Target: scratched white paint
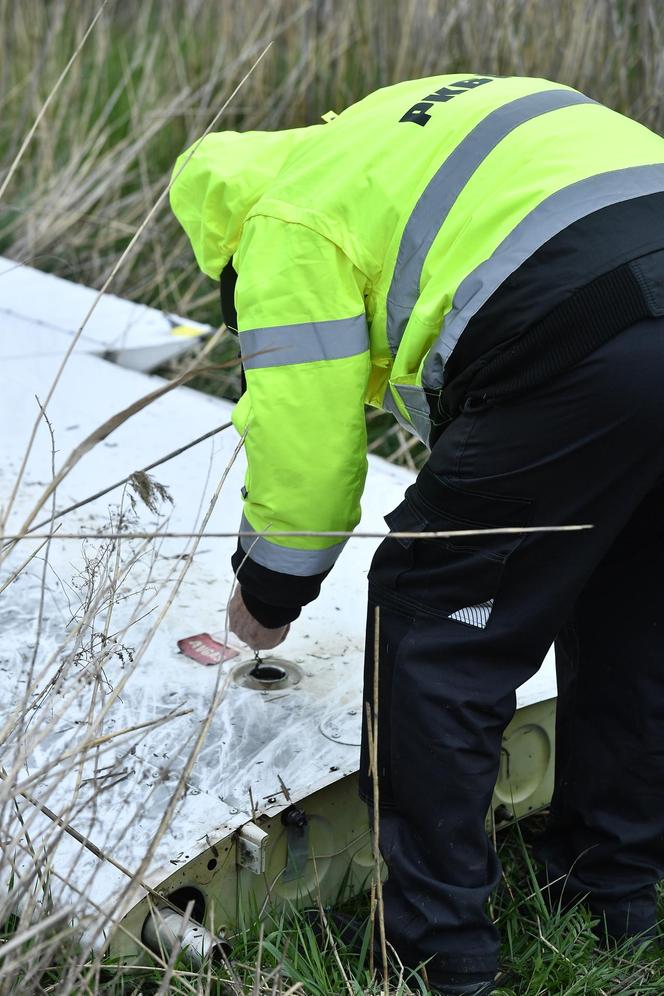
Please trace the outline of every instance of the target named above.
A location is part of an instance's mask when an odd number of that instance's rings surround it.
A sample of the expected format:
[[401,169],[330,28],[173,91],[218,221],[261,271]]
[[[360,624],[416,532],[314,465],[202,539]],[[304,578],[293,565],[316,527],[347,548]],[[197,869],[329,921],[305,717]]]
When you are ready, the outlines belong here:
[[[232,581],[229,559],[235,540],[203,538],[175,601],[146,648],[140,649],[170,590],[174,573],[182,569],[188,541],[165,539],[150,545],[118,586],[110,619],[107,604],[100,606],[93,629],[114,635],[100,681],[94,681],[86,648],[92,637],[88,631],[74,659],[60,643],[80,615],[79,606],[101,541],[66,541],[55,537],[49,550],[41,640],[35,653],[35,632],[44,565],[43,551],[0,596],[0,727],[5,769],[20,755],[18,782],[127,867],[137,869],[163,818],[170,798],[220,681],[225,687],[175,813],[168,822],[150,866],[153,883],[202,849],[207,838],[217,840],[250,818],[252,807],[271,814],[307,795],[357,769],[358,760],[366,574],[377,540],[354,539],[348,544],[317,602],[306,608],[278,654],[300,664],[305,676],[295,688],[261,693],[225,681],[236,661],[206,668],[180,655],[176,640],[205,630],[223,639],[226,607]],[[59,280],[56,302],[31,292],[25,270],[0,271],[0,404],[0,504],[6,504],[38,409],[35,396],[43,399],[91,292]],[[181,387],[131,419],[85,457],[58,489],[56,507],[66,507],[228,420],[232,405]],[[68,364],[47,412],[56,443],[56,467],[96,425],[163,382],[78,351]],[[127,529],[195,531],[238,441],[231,428],[152,472],[173,497],[155,515],[139,503]],[[107,910],[126,879],[65,836],[49,849],[56,873],[72,883],[66,890],[53,881],[53,891],[65,898],[80,890],[89,902]],[[413,474],[371,457],[360,531],[384,531],[382,516],[399,502]],[[51,439],[43,419],[6,533],[18,529],[50,479]],[[231,469],[207,531],[234,531],[239,524],[244,461],[241,454]],[[122,488],[63,518],[63,532],[116,527]],[[106,743],[81,764],[56,762],[91,735],[109,735],[184,709],[187,715]],[[519,706],[550,698],[555,692],[550,654],[540,674],[519,691]],[[22,809],[37,846],[45,846],[54,827],[25,803]],[[35,657],[28,725],[7,733],[27,687],[33,653]],[[125,320],[112,307],[105,315],[101,333],[111,342]],[[23,542],[0,571],[0,585],[35,545]],[[125,539],[120,546],[125,562],[142,541]],[[142,308],[149,336],[159,316]],[[320,728],[344,731],[339,740],[324,735]],[[131,328],[139,345],[142,318]],[[97,721],[119,687],[123,692]]]

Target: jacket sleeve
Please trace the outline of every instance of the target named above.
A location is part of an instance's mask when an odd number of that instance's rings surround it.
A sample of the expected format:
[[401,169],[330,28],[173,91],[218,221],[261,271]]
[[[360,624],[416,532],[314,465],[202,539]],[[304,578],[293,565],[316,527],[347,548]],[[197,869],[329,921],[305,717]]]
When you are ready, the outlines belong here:
[[[239,274],[236,289],[239,337],[248,389],[233,413],[237,429],[246,433],[247,476],[240,542],[233,561],[249,610],[265,625],[277,626],[298,616],[301,606],[317,597],[321,582],[344,547],[345,539],[318,535],[327,531],[351,531],[358,522],[367,466],[364,404],[370,368],[368,335],[364,299],[365,278],[333,243],[304,226],[260,216],[248,220],[234,261]],[[280,532],[304,532],[301,536],[271,536]]]

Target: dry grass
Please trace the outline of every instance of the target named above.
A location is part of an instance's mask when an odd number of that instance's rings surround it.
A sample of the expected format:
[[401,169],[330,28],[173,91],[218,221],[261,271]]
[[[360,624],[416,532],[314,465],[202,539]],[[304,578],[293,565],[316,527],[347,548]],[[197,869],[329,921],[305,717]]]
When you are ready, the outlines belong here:
[[[273,47],[224,116],[222,128],[271,129],[316,122],[328,108],[342,109],[374,88],[407,78],[457,70],[547,76],[573,85],[658,130],[664,129],[664,5],[661,0],[296,0],[246,0],[242,3],[189,0],[110,0],[48,108],[0,203],[0,249],[12,256],[94,286],[101,286],[118,256],[158,198],[176,155],[202,132],[270,40]],[[0,66],[0,186],[15,154],[100,5],[96,0],[0,0],[0,30],[10,56]],[[196,270],[185,238],[165,205],[154,216],[139,245],[114,278],[113,290],[126,296],[217,323],[217,290]],[[392,423],[373,416],[372,448],[415,467],[422,452]],[[226,378],[204,385],[217,393],[234,393],[237,383]]]
[[[375,87],[413,76],[472,68],[493,72],[546,75],[574,85],[658,130],[664,126],[663,10],[660,0],[452,0],[438,3],[425,0],[339,0],[278,0],[233,4],[186,0],[109,3],[41,123],[9,187],[2,209],[3,245],[17,258],[29,259],[94,285],[104,279],[121,246],[152,206],[178,151],[198,137],[269,40],[274,47],[224,117],[224,128],[280,128],[314,122],[330,107],[341,108]],[[99,5],[89,0],[25,0],[20,4],[1,0],[0,27],[10,59],[2,60],[0,92],[0,149],[3,174]],[[184,237],[165,208],[153,225],[143,251],[117,276],[117,291],[166,307],[201,308],[212,289],[200,279],[192,288],[193,266]]]

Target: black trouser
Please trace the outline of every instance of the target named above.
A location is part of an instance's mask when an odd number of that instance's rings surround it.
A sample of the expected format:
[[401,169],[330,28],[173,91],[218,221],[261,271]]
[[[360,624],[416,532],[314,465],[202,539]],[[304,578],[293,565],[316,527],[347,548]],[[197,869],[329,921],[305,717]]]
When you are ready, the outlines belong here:
[[[525,398],[463,412],[444,432],[406,499],[386,520],[392,530],[441,530],[474,526],[594,524],[592,531],[463,538],[456,540],[383,541],[370,570],[365,698],[370,699],[374,666],[374,610],[380,606],[378,743],[380,846],[390,874],[384,892],[387,935],[407,964],[430,958],[429,976],[444,982],[452,975],[490,977],[496,967],[499,938],[485,911],[485,902],[499,880],[500,865],[484,829],[497,773],[502,735],[515,710],[515,689],[536,671],[556,637],[559,688],[555,792],[548,838],[542,850],[552,877],[571,873],[570,885],[606,918],[612,933],[638,933],[655,923],[655,882],[664,875],[664,319],[650,318],[622,332],[575,367]],[[371,794],[364,743],[361,792],[369,802]]]

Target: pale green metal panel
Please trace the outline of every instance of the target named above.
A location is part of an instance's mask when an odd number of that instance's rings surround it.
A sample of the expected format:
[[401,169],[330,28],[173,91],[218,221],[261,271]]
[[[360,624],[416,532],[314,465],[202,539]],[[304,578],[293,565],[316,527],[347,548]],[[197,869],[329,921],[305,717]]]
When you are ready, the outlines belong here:
[[[257,817],[253,826],[265,833],[262,857],[252,870],[246,866],[252,855],[242,857],[244,831],[233,833],[207,848],[187,864],[159,882],[159,893],[168,896],[183,888],[198,890],[205,901],[204,923],[211,931],[231,936],[266,907],[290,903],[301,905],[334,903],[342,892],[345,897],[359,893],[370,885],[374,864],[367,809],[358,797],[357,774],[352,774],[301,800],[296,807],[307,815],[307,829],[302,833],[283,824],[283,814]],[[504,825],[548,804],[553,787],[555,698],[519,708],[504,735],[499,774],[486,828]],[[115,934],[110,953],[123,961],[142,963],[149,957],[133,939],[140,936],[151,908],[145,898],[124,917],[123,930]]]
[[528,706],[518,711],[506,731],[502,744],[500,768],[493,801],[493,813],[497,825],[521,817],[548,804],[553,790],[555,742],[555,699],[549,699]]

